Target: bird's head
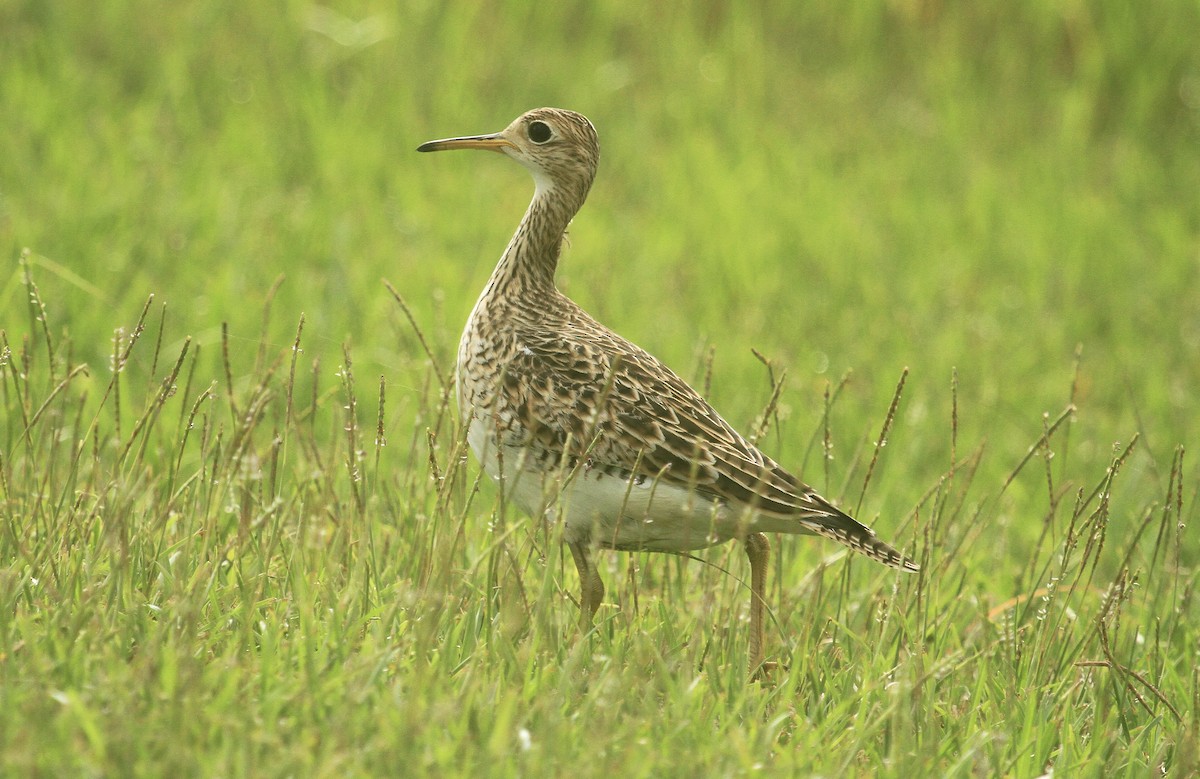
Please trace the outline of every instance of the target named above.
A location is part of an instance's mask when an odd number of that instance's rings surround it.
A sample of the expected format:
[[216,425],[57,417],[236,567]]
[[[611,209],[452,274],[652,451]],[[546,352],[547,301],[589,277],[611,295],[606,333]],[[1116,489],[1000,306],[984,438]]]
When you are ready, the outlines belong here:
[[458,149],[486,149],[504,153],[527,168],[533,175],[539,194],[557,190],[564,194],[570,192],[579,196],[581,202],[589,189],[596,172],[599,156],[597,133],[591,122],[581,114],[557,108],[539,108],[524,113],[503,130],[493,134],[451,138],[424,143],[416,150],[424,152]]

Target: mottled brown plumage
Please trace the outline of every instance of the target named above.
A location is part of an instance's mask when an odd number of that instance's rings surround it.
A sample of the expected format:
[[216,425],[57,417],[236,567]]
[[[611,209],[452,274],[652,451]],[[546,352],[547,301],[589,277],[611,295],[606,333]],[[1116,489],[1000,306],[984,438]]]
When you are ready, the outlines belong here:
[[459,409],[472,447],[488,474],[504,483],[505,493],[527,512],[559,521],[581,576],[581,622],[588,626],[605,592],[590,553],[595,547],[674,552],[693,550],[736,538],[744,540],[752,569],[750,665],[755,672],[762,663],[763,599],[769,546],[764,531],[829,537],[881,563],[910,572],[919,566],[774,462],[733,429],[700,395],[659,360],[596,321],[555,287],[554,277],[565,229],[585,201],[597,168],[599,150],[595,130],[585,116],[546,107],[525,113],[500,133],[428,142],[419,151],[477,147],[502,152],[530,170],[537,184],[533,200],[469,318],[459,347],[457,373]]

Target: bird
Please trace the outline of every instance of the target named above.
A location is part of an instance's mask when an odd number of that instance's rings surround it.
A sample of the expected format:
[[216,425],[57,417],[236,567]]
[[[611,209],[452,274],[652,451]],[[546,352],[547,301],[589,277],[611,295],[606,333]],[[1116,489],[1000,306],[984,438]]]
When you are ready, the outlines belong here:
[[463,149],[491,150],[509,157],[531,172],[535,187],[531,202],[468,317],[458,348],[455,373],[458,411],[470,447],[486,473],[499,484],[503,496],[530,515],[559,525],[580,577],[580,629],[589,631],[606,592],[594,555],[598,549],[685,554],[736,539],[743,544],[751,568],[748,666],[751,676],[763,673],[765,586],[771,546],[766,533],[822,535],[899,571],[919,572],[919,565],[774,461],[724,419],[696,390],[658,359],[596,320],[556,287],[555,278],[567,227],[584,204],[597,172],[600,146],[594,125],[579,112],[547,107],[527,111],[498,133],[432,140],[418,146],[419,153]]

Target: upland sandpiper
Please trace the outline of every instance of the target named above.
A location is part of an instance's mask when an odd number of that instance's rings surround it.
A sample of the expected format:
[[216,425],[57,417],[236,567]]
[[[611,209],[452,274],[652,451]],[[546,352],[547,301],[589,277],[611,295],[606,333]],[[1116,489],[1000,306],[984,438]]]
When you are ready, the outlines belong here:
[[456,378],[459,410],[469,444],[487,473],[502,484],[503,494],[527,513],[559,522],[579,572],[581,625],[588,629],[605,592],[593,555],[595,548],[682,553],[737,539],[744,543],[751,569],[749,667],[756,674],[763,664],[764,600],[770,532],[823,535],[890,567],[917,572],[919,566],[774,462],[727,423],[694,389],[656,358],[595,320],[555,287],[555,273],[566,228],[585,201],[597,169],[599,151],[596,130],[586,117],[566,110],[542,108],[525,113],[499,133],[426,142],[417,150],[484,149],[501,152],[530,170],[536,185],[533,199],[468,319],[458,350]]

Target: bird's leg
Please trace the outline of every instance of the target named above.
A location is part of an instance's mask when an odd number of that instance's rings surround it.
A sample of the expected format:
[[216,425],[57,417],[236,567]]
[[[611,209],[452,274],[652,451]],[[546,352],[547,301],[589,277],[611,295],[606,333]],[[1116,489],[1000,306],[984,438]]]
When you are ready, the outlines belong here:
[[580,625],[581,631],[585,632],[591,628],[593,617],[605,594],[605,589],[598,571],[590,555],[590,548],[586,542],[569,542],[569,546],[577,568],[581,584],[580,609]]
[[751,678],[759,678],[766,669],[763,646],[764,636],[765,589],[770,549],[769,541],[765,534],[758,532],[747,534],[744,542],[751,569],[751,588],[749,658],[748,666]]

